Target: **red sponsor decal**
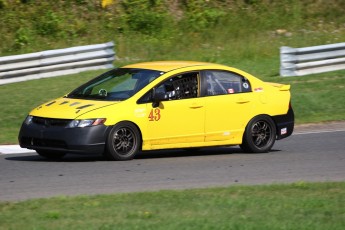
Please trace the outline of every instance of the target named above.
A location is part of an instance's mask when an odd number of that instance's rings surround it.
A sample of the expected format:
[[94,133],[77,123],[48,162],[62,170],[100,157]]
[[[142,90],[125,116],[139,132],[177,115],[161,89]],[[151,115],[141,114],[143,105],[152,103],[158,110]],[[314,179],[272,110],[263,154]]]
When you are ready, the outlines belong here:
[[234,93],[234,89],[230,88],[231,89],[227,89],[227,91],[229,94],[233,94]]

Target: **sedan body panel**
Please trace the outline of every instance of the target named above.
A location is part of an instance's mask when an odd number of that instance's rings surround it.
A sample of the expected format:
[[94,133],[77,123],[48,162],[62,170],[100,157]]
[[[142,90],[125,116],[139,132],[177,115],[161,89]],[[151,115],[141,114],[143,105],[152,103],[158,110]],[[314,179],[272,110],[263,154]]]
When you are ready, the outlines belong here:
[[[243,71],[234,68],[212,63],[181,61],[162,61],[133,64],[109,71],[86,83],[63,97],[51,101],[41,105],[31,111],[22,126],[18,137],[21,147],[38,150],[87,153],[94,152],[105,153],[110,158],[118,151],[133,147],[133,153],[139,150],[150,150],[174,148],[183,148],[231,145],[246,145],[242,148],[249,150],[259,139],[264,141],[265,135],[276,135],[273,139],[281,139],[292,135],[294,124],[294,116],[291,104],[290,85],[265,82]],[[129,156],[122,152],[123,155],[115,155],[113,159],[130,159],[134,156]],[[257,151],[267,151],[274,142],[270,141],[270,146],[261,149],[262,143],[258,144]],[[253,137],[254,143],[249,139]],[[252,135],[247,134],[252,131]],[[133,138],[137,139],[131,142]]]

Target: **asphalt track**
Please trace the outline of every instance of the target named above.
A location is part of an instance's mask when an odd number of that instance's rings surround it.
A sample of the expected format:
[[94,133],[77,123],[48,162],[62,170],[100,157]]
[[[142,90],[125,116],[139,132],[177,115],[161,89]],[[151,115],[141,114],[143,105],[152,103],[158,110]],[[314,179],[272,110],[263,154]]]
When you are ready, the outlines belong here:
[[174,150],[149,152],[143,153],[134,160],[125,162],[111,162],[103,160],[100,156],[85,156],[71,155],[58,162],[47,161],[33,153],[9,154],[0,154],[0,201],[19,200],[57,196],[63,196],[89,194],[101,194],[143,191],[155,191],[167,189],[180,189],[235,185],[244,184],[261,184],[284,183],[303,181],[345,181],[345,122],[337,122],[320,125],[300,126],[295,130],[294,135],[286,139],[277,141],[271,152],[262,154],[252,154],[242,153],[238,147],[209,148],[198,151],[192,151]]

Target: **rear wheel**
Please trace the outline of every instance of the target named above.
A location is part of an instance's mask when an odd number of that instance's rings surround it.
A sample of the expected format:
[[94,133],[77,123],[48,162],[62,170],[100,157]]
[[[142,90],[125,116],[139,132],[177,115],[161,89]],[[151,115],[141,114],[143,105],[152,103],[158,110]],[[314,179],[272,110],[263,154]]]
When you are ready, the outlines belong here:
[[45,158],[52,160],[57,160],[63,158],[66,154],[67,153],[59,152],[44,150],[36,150],[37,154]]
[[276,129],[275,125],[273,121],[269,116],[263,115],[259,115],[251,120],[248,124],[245,131],[243,138],[242,144],[240,145],[241,149],[246,152],[255,153],[261,153],[270,151],[275,142],[276,138]]
[[133,159],[139,150],[141,145],[141,138],[140,133],[137,127],[133,124],[129,122],[121,122],[116,124],[111,131],[108,136],[107,140],[106,149],[104,155],[109,160],[116,160],[120,161],[129,160]]

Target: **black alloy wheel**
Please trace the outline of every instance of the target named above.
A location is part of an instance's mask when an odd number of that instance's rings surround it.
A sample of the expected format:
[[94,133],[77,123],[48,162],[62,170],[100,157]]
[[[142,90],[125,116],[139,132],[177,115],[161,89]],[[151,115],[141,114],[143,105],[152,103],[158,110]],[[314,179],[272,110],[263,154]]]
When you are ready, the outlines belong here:
[[141,146],[141,138],[140,133],[137,127],[133,124],[129,122],[121,122],[115,125],[109,134],[107,139],[106,148],[104,155],[109,160],[116,160],[120,161],[133,159],[139,150]]
[[251,120],[248,124],[245,131],[243,138],[242,144],[240,145],[241,149],[246,152],[255,153],[261,153],[270,151],[275,142],[276,138],[276,129],[275,125],[273,121],[269,116],[263,115],[259,115]]

